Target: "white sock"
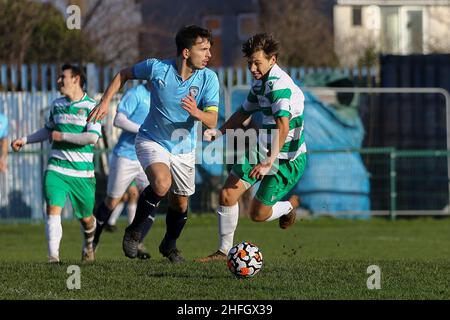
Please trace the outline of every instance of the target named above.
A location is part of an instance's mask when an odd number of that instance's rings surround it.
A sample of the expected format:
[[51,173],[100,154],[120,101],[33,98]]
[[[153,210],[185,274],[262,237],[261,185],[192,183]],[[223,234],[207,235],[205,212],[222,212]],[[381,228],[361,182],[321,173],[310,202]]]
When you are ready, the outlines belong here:
[[237,202],[234,206],[219,206],[217,210],[219,226],[219,250],[224,253],[227,254],[233,245],[234,233],[237,227],[239,215],[239,206]]
[[63,232],[61,222],[61,215],[48,215],[46,222],[46,236],[48,244],[48,256],[53,257],[59,259],[59,254],[60,240],[61,242]]
[[128,223],[131,224],[134,218],[136,211],[137,207],[137,203],[128,203],[127,208],[128,219]]
[[117,221],[118,218],[122,212],[125,204],[123,203],[125,202],[120,202],[112,212],[110,217],[108,221],[108,224],[111,225],[115,225]]
[[293,208],[290,202],[288,201],[279,201],[275,203],[275,204],[272,208],[272,215],[265,221],[272,221],[279,218],[280,217],[289,213]]
[[85,229],[85,227],[80,222],[81,228],[81,230],[84,238],[83,247],[85,248],[92,245],[93,243],[96,227],[96,220],[94,216],[93,217],[93,223],[91,228],[89,229]]

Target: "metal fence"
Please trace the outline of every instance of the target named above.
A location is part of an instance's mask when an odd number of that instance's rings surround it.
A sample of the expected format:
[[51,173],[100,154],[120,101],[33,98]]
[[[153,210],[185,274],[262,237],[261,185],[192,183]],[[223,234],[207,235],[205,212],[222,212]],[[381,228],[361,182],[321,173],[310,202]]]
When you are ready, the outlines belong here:
[[[23,91],[38,92],[57,91],[56,82],[60,69],[61,64],[50,64],[10,65],[2,64],[0,67],[0,91]],[[312,73],[316,73],[337,71],[347,76],[355,82],[357,86],[368,87],[374,87],[377,83],[378,70],[373,67],[338,68],[320,67],[289,67],[284,69],[294,79],[300,81],[307,75]],[[100,66],[89,62],[85,67],[87,78],[87,92],[91,95],[105,90],[115,74],[120,71],[121,66]],[[221,67],[219,68],[212,68],[217,74],[221,86],[230,89],[234,86],[250,85],[251,81],[251,74],[247,68],[227,67]],[[128,81],[127,88],[136,85],[139,81]]]
[[[437,88],[333,88],[333,93],[348,92],[362,94],[358,111],[366,129],[370,126],[371,114],[366,112],[369,107],[384,110],[389,107],[382,95],[407,96],[409,100],[416,100],[418,95],[435,95],[441,97],[432,105],[424,105],[424,108],[435,109],[436,115],[444,115],[443,124],[446,132],[443,141],[439,141],[441,148],[435,148],[436,144],[430,144],[430,148],[425,147],[418,150],[398,147],[395,140],[391,146],[371,144],[366,138],[362,148],[333,145],[317,150],[310,146],[308,151],[311,157],[317,154],[345,154],[356,153],[361,157],[369,175],[370,187],[370,215],[389,215],[393,218],[399,215],[414,215],[419,214],[448,215],[449,191],[449,159],[450,97],[447,91]],[[25,152],[10,154],[7,174],[0,174],[0,219],[41,219],[44,211],[44,203],[42,194],[43,172],[46,162],[48,144],[27,145]],[[50,103],[59,95],[55,91],[43,92],[0,92],[0,112],[6,114],[10,122],[10,139],[26,135],[43,126],[45,114]],[[192,207],[198,212],[212,211],[217,200],[214,194],[219,189],[222,175],[217,179],[204,179],[197,187],[197,192],[193,199]],[[99,176],[107,174],[107,154],[117,139],[120,130],[112,126],[113,111],[121,96],[117,96],[112,104],[112,109],[104,127],[105,135],[110,138],[108,146],[100,144],[97,148],[96,157],[96,171]],[[242,101],[242,96],[248,91],[248,86],[233,86],[228,90],[222,89],[221,122],[229,117]],[[326,100],[330,100],[323,93],[330,94],[330,88],[303,88]],[[424,125],[443,126],[430,119],[424,119]],[[410,104],[406,103],[401,106],[407,115]],[[66,217],[71,217],[70,208],[66,210]],[[98,190],[105,187],[103,182],[98,184]],[[317,180],[330,178],[318,175]],[[214,186],[206,186],[214,181]],[[382,127],[375,127],[376,132]],[[101,98],[98,93],[95,98]]]

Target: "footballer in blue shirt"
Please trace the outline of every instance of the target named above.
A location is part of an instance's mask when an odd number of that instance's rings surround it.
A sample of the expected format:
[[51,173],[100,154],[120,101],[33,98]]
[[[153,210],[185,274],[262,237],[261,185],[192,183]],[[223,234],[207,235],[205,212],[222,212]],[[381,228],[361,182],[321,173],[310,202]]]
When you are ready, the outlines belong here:
[[174,263],[185,262],[175,242],[179,237],[187,219],[188,205],[188,197],[195,192],[195,148],[199,123],[208,128],[216,127],[218,116],[219,94],[219,82],[216,74],[206,67],[211,57],[211,31],[194,25],[181,28],[176,35],[177,57],[172,60],[149,59],[122,70],[116,75],[104,94],[98,106],[91,111],[87,121],[94,122],[102,120],[107,114],[109,104],[114,94],[130,79],[139,79],[146,80],[151,84],[150,89],[151,105],[149,114],[140,128],[135,140],[137,157],[143,168],[150,184],[141,194],[133,222],[126,228],[122,245],[125,255],[130,258],[136,257],[144,223],[149,216],[154,218],[156,208],[162,199],[168,194],[169,205],[166,217],[166,233],[159,247],[160,253]]

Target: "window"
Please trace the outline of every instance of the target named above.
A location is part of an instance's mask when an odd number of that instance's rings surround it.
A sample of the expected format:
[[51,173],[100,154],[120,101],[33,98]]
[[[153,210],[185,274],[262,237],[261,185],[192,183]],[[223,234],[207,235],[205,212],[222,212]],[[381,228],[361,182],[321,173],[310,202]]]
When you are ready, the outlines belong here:
[[252,13],[248,13],[246,14],[239,14],[238,17],[238,36],[240,40],[246,40],[254,34],[257,30],[257,18],[256,14]]
[[362,26],[362,9],[360,6],[356,6],[352,8],[352,25],[355,26]]
[[212,35],[213,45],[211,51],[212,56],[208,65],[212,67],[217,67],[222,65],[222,17],[217,15],[210,15],[203,17],[202,22],[203,26],[211,31]]

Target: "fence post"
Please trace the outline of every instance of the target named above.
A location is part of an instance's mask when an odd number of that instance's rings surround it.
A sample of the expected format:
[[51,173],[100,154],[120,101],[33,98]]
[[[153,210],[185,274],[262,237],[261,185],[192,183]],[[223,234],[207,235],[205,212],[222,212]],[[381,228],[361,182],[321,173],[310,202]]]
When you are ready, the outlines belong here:
[[396,217],[396,204],[397,200],[396,183],[396,159],[397,157],[395,148],[390,149],[390,219],[395,221]]
[[27,66],[26,64],[22,64],[21,67],[21,90],[24,91],[28,91],[28,71]]
[[51,90],[52,92],[56,91],[57,75],[56,65],[54,64],[53,63],[50,67],[51,75],[51,82],[50,80]]
[[42,93],[48,92],[47,91],[47,64],[42,64],[41,67],[41,89]]
[[98,94],[99,82],[98,71],[94,63],[88,63],[87,66],[87,80],[88,78],[87,87],[87,92],[89,96],[94,96],[97,92]]

